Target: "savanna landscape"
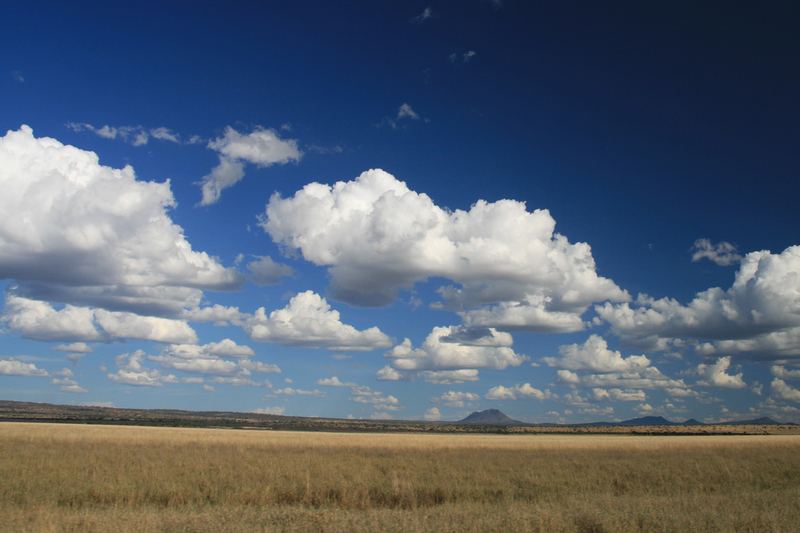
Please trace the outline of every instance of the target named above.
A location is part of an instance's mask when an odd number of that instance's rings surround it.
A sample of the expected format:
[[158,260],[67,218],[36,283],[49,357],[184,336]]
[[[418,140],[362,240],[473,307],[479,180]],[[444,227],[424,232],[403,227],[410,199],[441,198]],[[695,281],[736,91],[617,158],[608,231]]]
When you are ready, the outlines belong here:
[[107,1],[24,0],[2,2],[0,34],[0,533],[371,533],[375,532],[630,533],[798,533],[800,525],[800,2],[479,0]]
[[581,433],[549,432],[487,426],[467,432],[452,427],[407,423],[390,430],[366,423],[358,430],[327,426],[309,430],[232,429],[221,427],[175,427],[85,423],[13,421],[6,412],[0,429],[0,531],[50,532],[151,531],[539,531],[544,532],[795,531],[800,517],[800,436],[795,425],[766,428],[738,426],[727,434],[712,433],[690,435],[651,428],[592,428]]

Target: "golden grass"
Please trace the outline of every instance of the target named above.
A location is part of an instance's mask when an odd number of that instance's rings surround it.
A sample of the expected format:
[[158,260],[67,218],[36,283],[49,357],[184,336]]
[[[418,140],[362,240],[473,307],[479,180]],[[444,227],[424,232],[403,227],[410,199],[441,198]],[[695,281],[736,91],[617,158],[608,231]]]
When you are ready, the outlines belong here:
[[800,518],[800,436],[461,435],[320,433],[0,423],[0,531],[543,531],[613,532],[619,531],[796,531]]

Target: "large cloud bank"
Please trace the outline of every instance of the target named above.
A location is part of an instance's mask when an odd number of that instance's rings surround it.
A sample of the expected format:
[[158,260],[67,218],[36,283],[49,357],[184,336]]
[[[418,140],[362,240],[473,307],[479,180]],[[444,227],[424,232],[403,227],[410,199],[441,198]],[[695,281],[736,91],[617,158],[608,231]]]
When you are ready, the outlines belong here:
[[360,306],[386,306],[396,299],[399,290],[412,288],[415,283],[434,276],[450,279],[458,285],[439,288],[443,298],[438,307],[460,310],[467,326],[546,332],[565,332],[583,329],[582,315],[591,303],[608,300],[620,302],[629,300],[629,296],[610,280],[597,275],[590,247],[584,243],[571,244],[565,237],[554,232],[555,222],[547,210],[527,211],[524,202],[505,200],[492,203],[478,200],[469,211],[457,210],[452,212],[435,205],[427,195],[410,190],[405,184],[382,170],[369,170],[351,182],[339,182],[332,186],[312,182],[290,198],[273,195],[259,224],[276,242],[292,250],[299,250],[305,259],[315,264],[328,266],[332,281],[330,291],[336,299]]
[[542,357],[543,362],[557,369],[558,382],[565,386],[585,388],[656,389],[668,389],[681,390],[687,387],[684,381],[670,378],[651,365],[651,361],[645,355],[634,355],[624,358],[619,351],[609,350],[606,340],[597,335],[591,335],[584,343],[561,346],[559,350],[560,357]]
[[[254,379],[253,373],[281,373],[280,367],[252,360],[253,350],[247,346],[238,345],[230,339],[225,339],[217,343],[213,342],[205,345],[173,344],[164,348],[159,356],[151,356],[140,350],[118,356],[115,361],[118,371],[107,375],[109,380],[129,385],[157,387],[167,383],[188,383],[200,385],[208,392],[214,392],[213,384],[221,384],[235,386],[272,387],[268,380]],[[156,363],[166,370],[174,370],[195,376],[179,378],[172,374],[164,374],[158,369],[148,365],[148,362]]]
[[728,290],[712,288],[700,293],[686,306],[673,299],[665,298],[657,300],[640,294],[635,303],[606,304],[595,307],[599,316],[611,325],[611,331],[627,343],[651,349],[666,349],[677,340],[689,339],[697,344],[696,352],[703,356],[747,354],[752,357],[772,359],[800,357],[800,246],[791,246],[778,255],[763,251],[749,253],[742,260],[733,284]]
[[6,298],[6,305],[0,318],[5,323],[13,330],[19,332],[23,338],[45,341],[89,341],[108,342],[113,340],[130,339],[150,340],[168,343],[197,343],[197,337],[193,329],[184,321],[148,316],[143,316],[126,312],[112,312],[102,309],[97,309],[67,305],[62,310],[56,310],[46,302],[28,299],[9,294]]
[[[164,342],[195,342],[194,332],[180,318],[185,312],[199,307],[203,290],[236,290],[245,280],[234,268],[226,268],[206,253],[192,250],[180,227],[172,222],[167,211],[176,205],[169,184],[138,181],[132,168],[114,169],[100,164],[96,155],[48,138],[35,138],[30,127],[23,126],[17,131],[9,131],[0,142],[0,279],[14,280],[6,300],[3,322],[31,339],[92,341],[123,337],[152,339]],[[60,312],[44,302],[67,304]]]

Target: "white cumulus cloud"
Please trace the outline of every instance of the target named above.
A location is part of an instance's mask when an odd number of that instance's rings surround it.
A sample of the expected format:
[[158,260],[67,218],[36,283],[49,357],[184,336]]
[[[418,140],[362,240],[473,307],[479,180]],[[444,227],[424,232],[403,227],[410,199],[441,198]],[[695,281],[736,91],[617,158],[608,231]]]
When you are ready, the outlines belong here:
[[97,324],[113,339],[122,339],[126,338],[148,340],[166,343],[188,343],[197,342],[197,336],[193,329],[184,321],[148,316],[140,316],[133,313],[111,312],[98,308],[94,313]]
[[477,394],[465,392],[449,391],[434,400],[443,402],[447,406],[455,408],[463,408],[467,402],[479,401],[482,398]]
[[59,345],[51,348],[56,351],[71,352],[83,353],[84,354],[93,352],[93,349],[84,342],[78,342],[67,345]]
[[747,386],[742,378],[743,374],[741,373],[735,375],[731,375],[726,372],[731,364],[731,357],[719,357],[715,364],[699,364],[693,373],[703,378],[696,385],[707,387],[726,388],[746,388]]
[[74,340],[89,341],[106,341],[107,337],[95,326],[93,310],[87,308],[73,306],[68,304],[58,311],[47,303],[15,296],[8,292],[5,299],[5,305],[0,319],[10,330],[18,332],[25,338],[47,341],[70,341]]
[[308,395],[316,397],[322,398],[326,397],[326,393],[317,389],[312,390],[308,390],[296,389],[289,387],[281,389],[277,389],[272,392],[277,395]]
[[204,346],[204,350],[207,354],[242,359],[252,357],[255,353],[250,347],[242,345],[238,345],[233,341],[229,339],[223,339],[222,341],[209,343]]
[[650,389],[665,388],[682,389],[688,387],[683,381],[670,378],[654,367],[646,356],[639,355],[623,358],[621,352],[609,350],[606,340],[597,335],[592,335],[582,344],[563,345],[559,349],[560,357],[546,357],[541,360],[550,366],[558,369],[557,374],[559,383],[572,387],[606,389],[610,388],[625,389]]
[[[204,290],[236,290],[244,283],[244,277],[232,268],[226,268],[206,253],[194,251],[185,238],[182,229],[171,221],[167,211],[176,205],[168,183],[140,182],[131,167],[116,169],[100,165],[96,154],[65,145],[52,138],[35,138],[30,127],[23,126],[17,131],[9,131],[0,141],[0,256],[0,279],[12,279],[3,320],[31,338],[85,342],[106,340],[108,336],[124,336],[132,330],[136,338],[168,337],[164,324],[155,319],[176,319],[183,311],[199,307]],[[169,327],[175,332],[182,327],[185,339],[194,333],[177,323]],[[67,305],[56,314],[49,302]],[[123,313],[130,313],[155,320],[138,320]],[[57,323],[51,324],[40,318],[49,314]],[[107,328],[106,333],[96,331],[96,325]],[[37,308],[30,302],[41,302],[45,307]],[[17,310],[25,316],[14,316]]]
[[533,387],[528,383],[511,387],[497,386],[490,389],[484,399],[491,400],[537,400],[542,401],[558,397],[548,390],[542,391]]
[[254,352],[250,347],[243,345],[239,345],[229,339],[224,339],[219,342],[212,342],[205,345],[185,344],[173,344],[163,351],[177,357],[188,359],[203,357],[207,358],[217,356],[228,357],[238,359],[246,359],[253,356]]
[[337,376],[334,376],[330,378],[323,378],[316,381],[314,385],[323,386],[346,387],[354,387],[358,385],[356,383],[348,382],[341,382]]
[[770,367],[771,373],[776,377],[786,380],[787,379],[795,380],[800,378],[800,370],[793,370],[787,369],[783,366],[779,365],[774,365]]
[[[116,358],[117,373],[107,375],[110,380],[133,385],[150,386],[160,386],[165,383],[190,383],[203,385],[203,389],[207,391],[216,390],[207,383],[221,384],[235,386],[272,387],[268,380],[253,380],[253,373],[282,372],[277,366],[250,359],[252,352],[247,346],[238,346],[228,338],[218,343],[203,345],[174,344],[164,348],[159,355],[154,356],[148,355],[142,350],[121,355]],[[163,374],[159,369],[146,365],[154,362],[164,369],[199,375],[179,378],[172,374]],[[234,360],[223,358],[229,357]]]
[[8,375],[32,377],[48,377],[50,376],[48,372],[42,369],[37,368],[34,364],[21,362],[12,358],[4,358],[0,360],[0,374],[4,375]]
[[623,358],[620,352],[609,350],[605,339],[598,335],[592,335],[582,344],[565,345],[559,348],[560,358],[546,357],[541,360],[552,367],[574,371],[579,371],[596,374],[620,372],[637,372],[651,365],[649,360],[645,355],[633,356]]
[[247,346],[238,345],[229,338],[224,340],[203,345],[174,344],[163,349],[159,356],[148,356],[147,360],[159,363],[164,368],[203,375],[248,377],[254,372],[263,373],[274,372],[281,373],[280,368],[275,365],[267,364],[249,359],[256,354]]
[[159,370],[145,367],[142,363],[146,357],[146,353],[142,350],[138,350],[133,353],[116,356],[115,363],[118,369],[117,373],[111,373],[107,374],[108,379],[120,383],[139,386],[147,386],[156,387],[161,386],[165,383],[174,383],[178,381],[174,375],[162,375]]
[[423,378],[424,381],[428,383],[446,385],[459,384],[467,382],[479,381],[479,373],[477,369],[462,369],[460,370],[444,370],[436,371],[428,370],[420,372],[417,375]]
[[59,385],[59,389],[61,392],[74,393],[88,393],[88,390],[80,386],[77,381],[73,380],[67,377],[61,379],[55,378],[51,381],[51,384]]
[[424,419],[430,421],[437,421],[441,419],[441,414],[438,408],[434,407],[427,410],[424,415]]
[[67,305],[58,311],[45,302],[21,298],[9,293],[6,297],[6,305],[0,317],[0,321],[6,324],[12,330],[20,333],[23,338],[46,341],[97,341],[106,342],[128,338],[164,342],[192,343],[197,342],[197,336],[193,329],[184,321],[148,316],[140,316],[133,313],[117,312]]
[[624,391],[620,389],[604,389],[596,388],[591,391],[593,399],[596,401],[635,401],[644,402],[646,399],[646,395],[644,391],[640,390],[628,390]]
[[427,195],[409,190],[405,184],[382,170],[369,170],[351,182],[339,182],[331,186],[312,182],[290,198],[273,195],[259,224],[275,241],[290,250],[299,250],[305,259],[315,264],[328,266],[331,277],[331,292],[336,299],[363,306],[385,306],[394,301],[400,289],[410,289],[418,282],[434,276],[450,279],[459,285],[440,289],[444,301],[437,305],[444,308],[461,309],[465,324],[476,327],[495,327],[499,329],[550,332],[578,331],[584,327],[580,317],[592,302],[629,300],[629,296],[611,281],[597,275],[590,247],[584,243],[571,244],[565,237],[554,232],[555,222],[547,210],[527,211],[524,202],[506,200],[490,203],[479,199],[469,211],[450,211],[437,206]]
[[189,321],[206,322],[213,322],[217,325],[228,325],[232,322],[237,323],[241,320],[252,317],[250,314],[240,312],[238,307],[228,307],[217,304],[212,305],[214,306],[198,307],[183,310],[178,316],[178,318]]
[[480,369],[504,369],[510,366],[518,366],[528,358],[524,355],[518,354],[510,347],[512,343],[511,335],[490,328],[486,330],[487,334],[484,338],[472,341],[469,345],[448,340],[459,334],[459,327],[435,327],[425,340],[421,348],[413,348],[410,340],[406,339],[386,353],[385,357],[391,360],[390,366],[397,371],[406,371]]
[[633,306],[628,303],[599,305],[594,308],[600,317],[610,324],[613,333],[630,344],[655,345],[662,347],[677,338],[708,341],[698,345],[697,352],[701,355],[730,355],[748,352],[752,358],[800,357],[800,246],[791,246],[778,255],[767,251],[751,252],[743,258],[733,284],[728,290],[712,288],[700,293],[686,306],[673,299],[665,298],[657,300],[641,294]]
[[376,327],[361,331],[341,322],[339,312],[331,309],[326,300],[312,291],[306,291],[293,297],[285,308],[272,311],[268,317],[264,308],[258,308],[253,317],[242,322],[244,330],[253,340],[289,346],[318,348],[323,347],[332,350],[353,350],[362,351],[391,346],[392,340]]
[[776,399],[800,402],[800,390],[791,386],[781,379],[776,377],[771,383],[771,396]]

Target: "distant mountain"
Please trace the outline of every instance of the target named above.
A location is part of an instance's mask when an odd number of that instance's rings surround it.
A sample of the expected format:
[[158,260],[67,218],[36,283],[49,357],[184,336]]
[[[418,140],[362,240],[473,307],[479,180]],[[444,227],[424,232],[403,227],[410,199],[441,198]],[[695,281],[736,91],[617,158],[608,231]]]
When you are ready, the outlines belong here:
[[647,417],[643,417],[617,422],[608,422],[606,421],[577,424],[581,426],[637,426],[660,425],[675,425],[675,423],[667,420],[660,416],[656,417],[652,415]]
[[732,421],[721,423],[719,425],[781,425],[781,423],[775,421],[768,417],[762,417],[757,419],[737,421]]
[[[0,399],[0,423],[7,420],[48,422],[48,421],[126,425],[193,427],[265,428],[306,429],[312,427],[341,429],[345,426],[359,430],[391,430],[417,422],[413,421],[381,421],[330,419],[236,412],[209,412],[163,409],[128,409],[112,407],[55,405],[43,403],[21,402]],[[535,426],[539,427],[594,426],[602,433],[602,426],[672,426],[672,432],[692,431],[679,429],[681,426],[706,425],[692,418],[683,422],[672,422],[660,416],[649,416],[617,422],[603,421],[579,424],[527,423],[512,419],[497,409],[489,409],[484,411],[474,412],[459,422],[419,422],[429,428],[433,424],[466,424],[504,426]],[[781,423],[767,417],[754,419],[723,422],[715,425],[742,426],[798,426],[793,423]],[[730,428],[728,432],[734,433],[746,430]]]
[[616,423],[615,425],[620,425],[625,426],[629,425],[634,426],[661,425],[673,425],[677,424],[666,419],[661,416],[648,416],[646,417],[636,418]]
[[681,423],[670,421],[661,416],[648,416],[617,422],[607,422],[607,421],[578,424],[582,426],[641,426],[664,425],[703,425],[695,419],[691,419]]
[[[690,419],[683,422],[672,422],[660,416],[649,416],[617,422],[598,422],[578,424],[582,426],[640,426],[663,425],[706,425],[694,419]],[[732,421],[720,423],[717,425],[786,425],[766,417],[756,419],[736,421]]]
[[[661,416],[648,416],[616,422],[604,421],[576,424],[578,426],[675,426],[706,425],[692,418],[683,422],[673,422]],[[495,408],[483,411],[473,412],[459,423],[474,424],[499,425],[534,425],[538,426],[546,424],[529,424],[509,418],[503,413]],[[725,422],[718,425],[783,425],[767,417],[757,419]]]
[[511,419],[499,410],[495,409],[490,409],[472,413],[464,419],[460,421],[461,423],[474,424],[499,425],[528,425],[523,422]]

